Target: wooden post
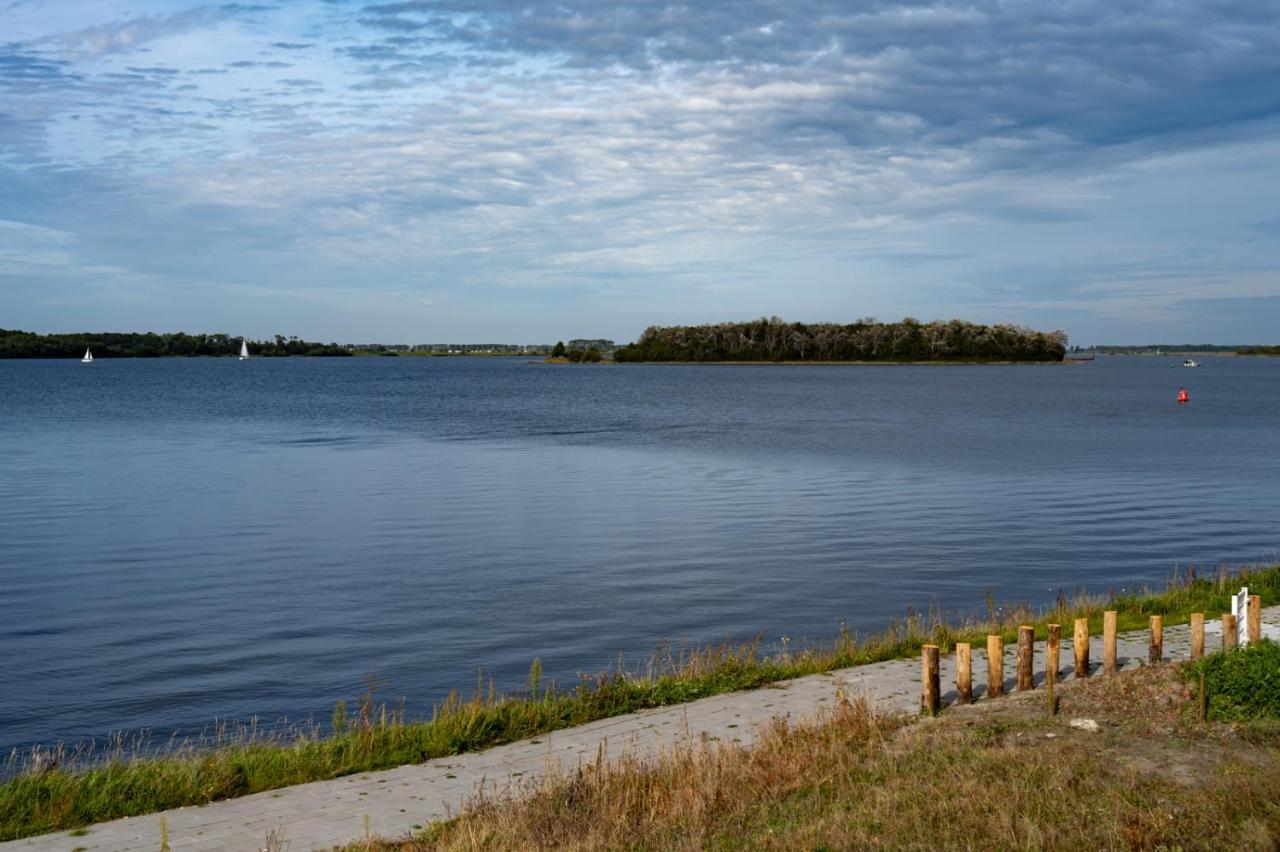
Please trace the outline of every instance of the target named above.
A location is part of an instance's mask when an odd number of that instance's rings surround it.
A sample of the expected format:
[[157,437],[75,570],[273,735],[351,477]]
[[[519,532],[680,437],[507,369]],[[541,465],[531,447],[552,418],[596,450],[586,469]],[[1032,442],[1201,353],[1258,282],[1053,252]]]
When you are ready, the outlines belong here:
[[1191,613],[1190,618],[1191,641],[1190,650],[1190,656],[1191,660],[1198,660],[1204,656],[1205,629],[1204,627],[1205,617],[1203,613]]
[[1034,688],[1033,677],[1034,626],[1021,625],[1018,630],[1016,662],[1017,687],[1019,691],[1027,691]]
[[1200,708],[1200,714],[1202,723],[1207,722],[1208,706],[1207,683],[1206,673],[1203,669],[1200,671],[1199,684],[1200,688],[1199,692]]
[[1055,681],[1060,668],[1060,639],[1061,627],[1057,624],[1049,624],[1046,646],[1046,670],[1052,673]]
[[922,657],[922,712],[930,716],[936,715],[940,706],[940,686],[939,647],[935,645],[924,645]]
[[956,655],[957,673],[956,677],[957,693],[956,703],[960,705],[971,703],[973,698],[972,691],[972,668],[971,645],[967,643],[956,643]]
[[1074,624],[1074,635],[1073,639],[1075,659],[1075,678],[1089,678],[1089,627],[1087,618],[1076,618]]
[[1057,703],[1055,693],[1055,685],[1057,676],[1057,672],[1055,668],[1049,668],[1046,673],[1046,678],[1048,705],[1048,715],[1052,717],[1057,715]]
[[1223,613],[1222,618],[1222,625],[1223,637],[1222,646],[1224,651],[1236,648],[1238,644],[1237,621],[1236,616],[1230,613]]
[[1162,616],[1153,614],[1150,618],[1149,661],[1151,665],[1157,665],[1161,663],[1163,659],[1162,646]]
[[1262,609],[1260,596],[1256,595],[1250,595],[1249,600],[1247,627],[1247,633],[1249,644],[1260,642],[1262,638],[1261,621]]
[[1004,693],[1003,662],[1004,658],[1003,639],[1000,635],[988,635],[987,640],[988,672],[988,688],[987,693],[988,697],[1001,697]]
[[1114,674],[1117,669],[1117,611],[1104,611],[1104,674]]

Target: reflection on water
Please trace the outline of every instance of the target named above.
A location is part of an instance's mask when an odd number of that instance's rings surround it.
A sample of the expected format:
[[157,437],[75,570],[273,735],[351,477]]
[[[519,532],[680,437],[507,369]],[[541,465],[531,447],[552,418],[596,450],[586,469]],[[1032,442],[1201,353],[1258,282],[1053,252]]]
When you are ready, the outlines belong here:
[[[1064,367],[551,367],[510,359],[178,360],[174,361],[0,362],[0,568],[4,591],[0,636],[0,747],[143,728],[191,730],[217,718],[327,716],[334,700],[356,694],[369,674],[423,713],[448,689],[472,683],[481,667],[503,686],[517,686],[535,655],[561,680],[650,652],[661,641],[707,642],[726,637],[831,637],[841,621],[870,630],[913,605],[973,609],[988,588],[998,597],[1046,601],[1061,587],[1119,588],[1163,580],[1178,566],[1273,559],[1279,547],[1280,360],[1210,359],[1193,375],[1167,369],[1165,359],[1101,359],[1095,364]],[[1178,384],[1192,382],[1190,406],[1174,403]]]

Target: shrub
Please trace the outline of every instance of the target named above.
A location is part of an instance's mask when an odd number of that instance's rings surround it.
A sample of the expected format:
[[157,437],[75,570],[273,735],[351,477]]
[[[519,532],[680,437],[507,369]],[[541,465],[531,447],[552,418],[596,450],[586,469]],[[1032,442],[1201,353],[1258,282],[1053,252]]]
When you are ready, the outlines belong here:
[[1265,639],[1259,642],[1231,652],[1209,656],[1187,667],[1189,677],[1196,681],[1202,671],[1206,674],[1207,688],[1209,695],[1209,719],[1231,721],[1271,718],[1280,718],[1280,644]]

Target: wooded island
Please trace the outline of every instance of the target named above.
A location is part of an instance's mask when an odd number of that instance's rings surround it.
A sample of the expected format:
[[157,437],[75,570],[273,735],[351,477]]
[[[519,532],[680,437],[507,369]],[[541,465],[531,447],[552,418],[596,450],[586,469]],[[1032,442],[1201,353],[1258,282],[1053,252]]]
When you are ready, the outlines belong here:
[[776,317],[747,322],[694,326],[648,327],[637,342],[615,350],[615,361],[684,362],[819,362],[830,361],[881,362],[1061,362],[1065,356],[1068,338],[1064,331],[1043,332],[1008,324],[989,326],[957,320],[922,323],[910,317],[894,323],[881,323],[867,317],[848,325],[788,323]]

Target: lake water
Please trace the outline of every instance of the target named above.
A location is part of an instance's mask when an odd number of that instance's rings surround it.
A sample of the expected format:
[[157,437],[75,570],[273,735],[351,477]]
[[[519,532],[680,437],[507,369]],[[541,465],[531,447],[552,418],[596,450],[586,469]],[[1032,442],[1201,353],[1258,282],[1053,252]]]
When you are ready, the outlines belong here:
[[[519,686],[534,656],[562,683],[625,658],[640,661],[663,641],[698,644],[733,637],[830,639],[841,625],[874,630],[911,607],[977,610],[987,588],[998,598],[1048,602],[1060,588],[1119,589],[1163,581],[1179,566],[1274,560],[1280,548],[1280,359],[1207,358],[1199,370],[1170,369],[1171,358],[1103,358],[1087,365],[1010,367],[545,365],[495,358],[152,360],[0,363],[0,749],[140,729],[197,731],[212,719],[326,719],[336,699],[353,697],[375,673],[386,699],[404,696],[411,716],[484,670],[504,689]],[[1191,390],[1189,406],[1173,401],[1180,383]]]

